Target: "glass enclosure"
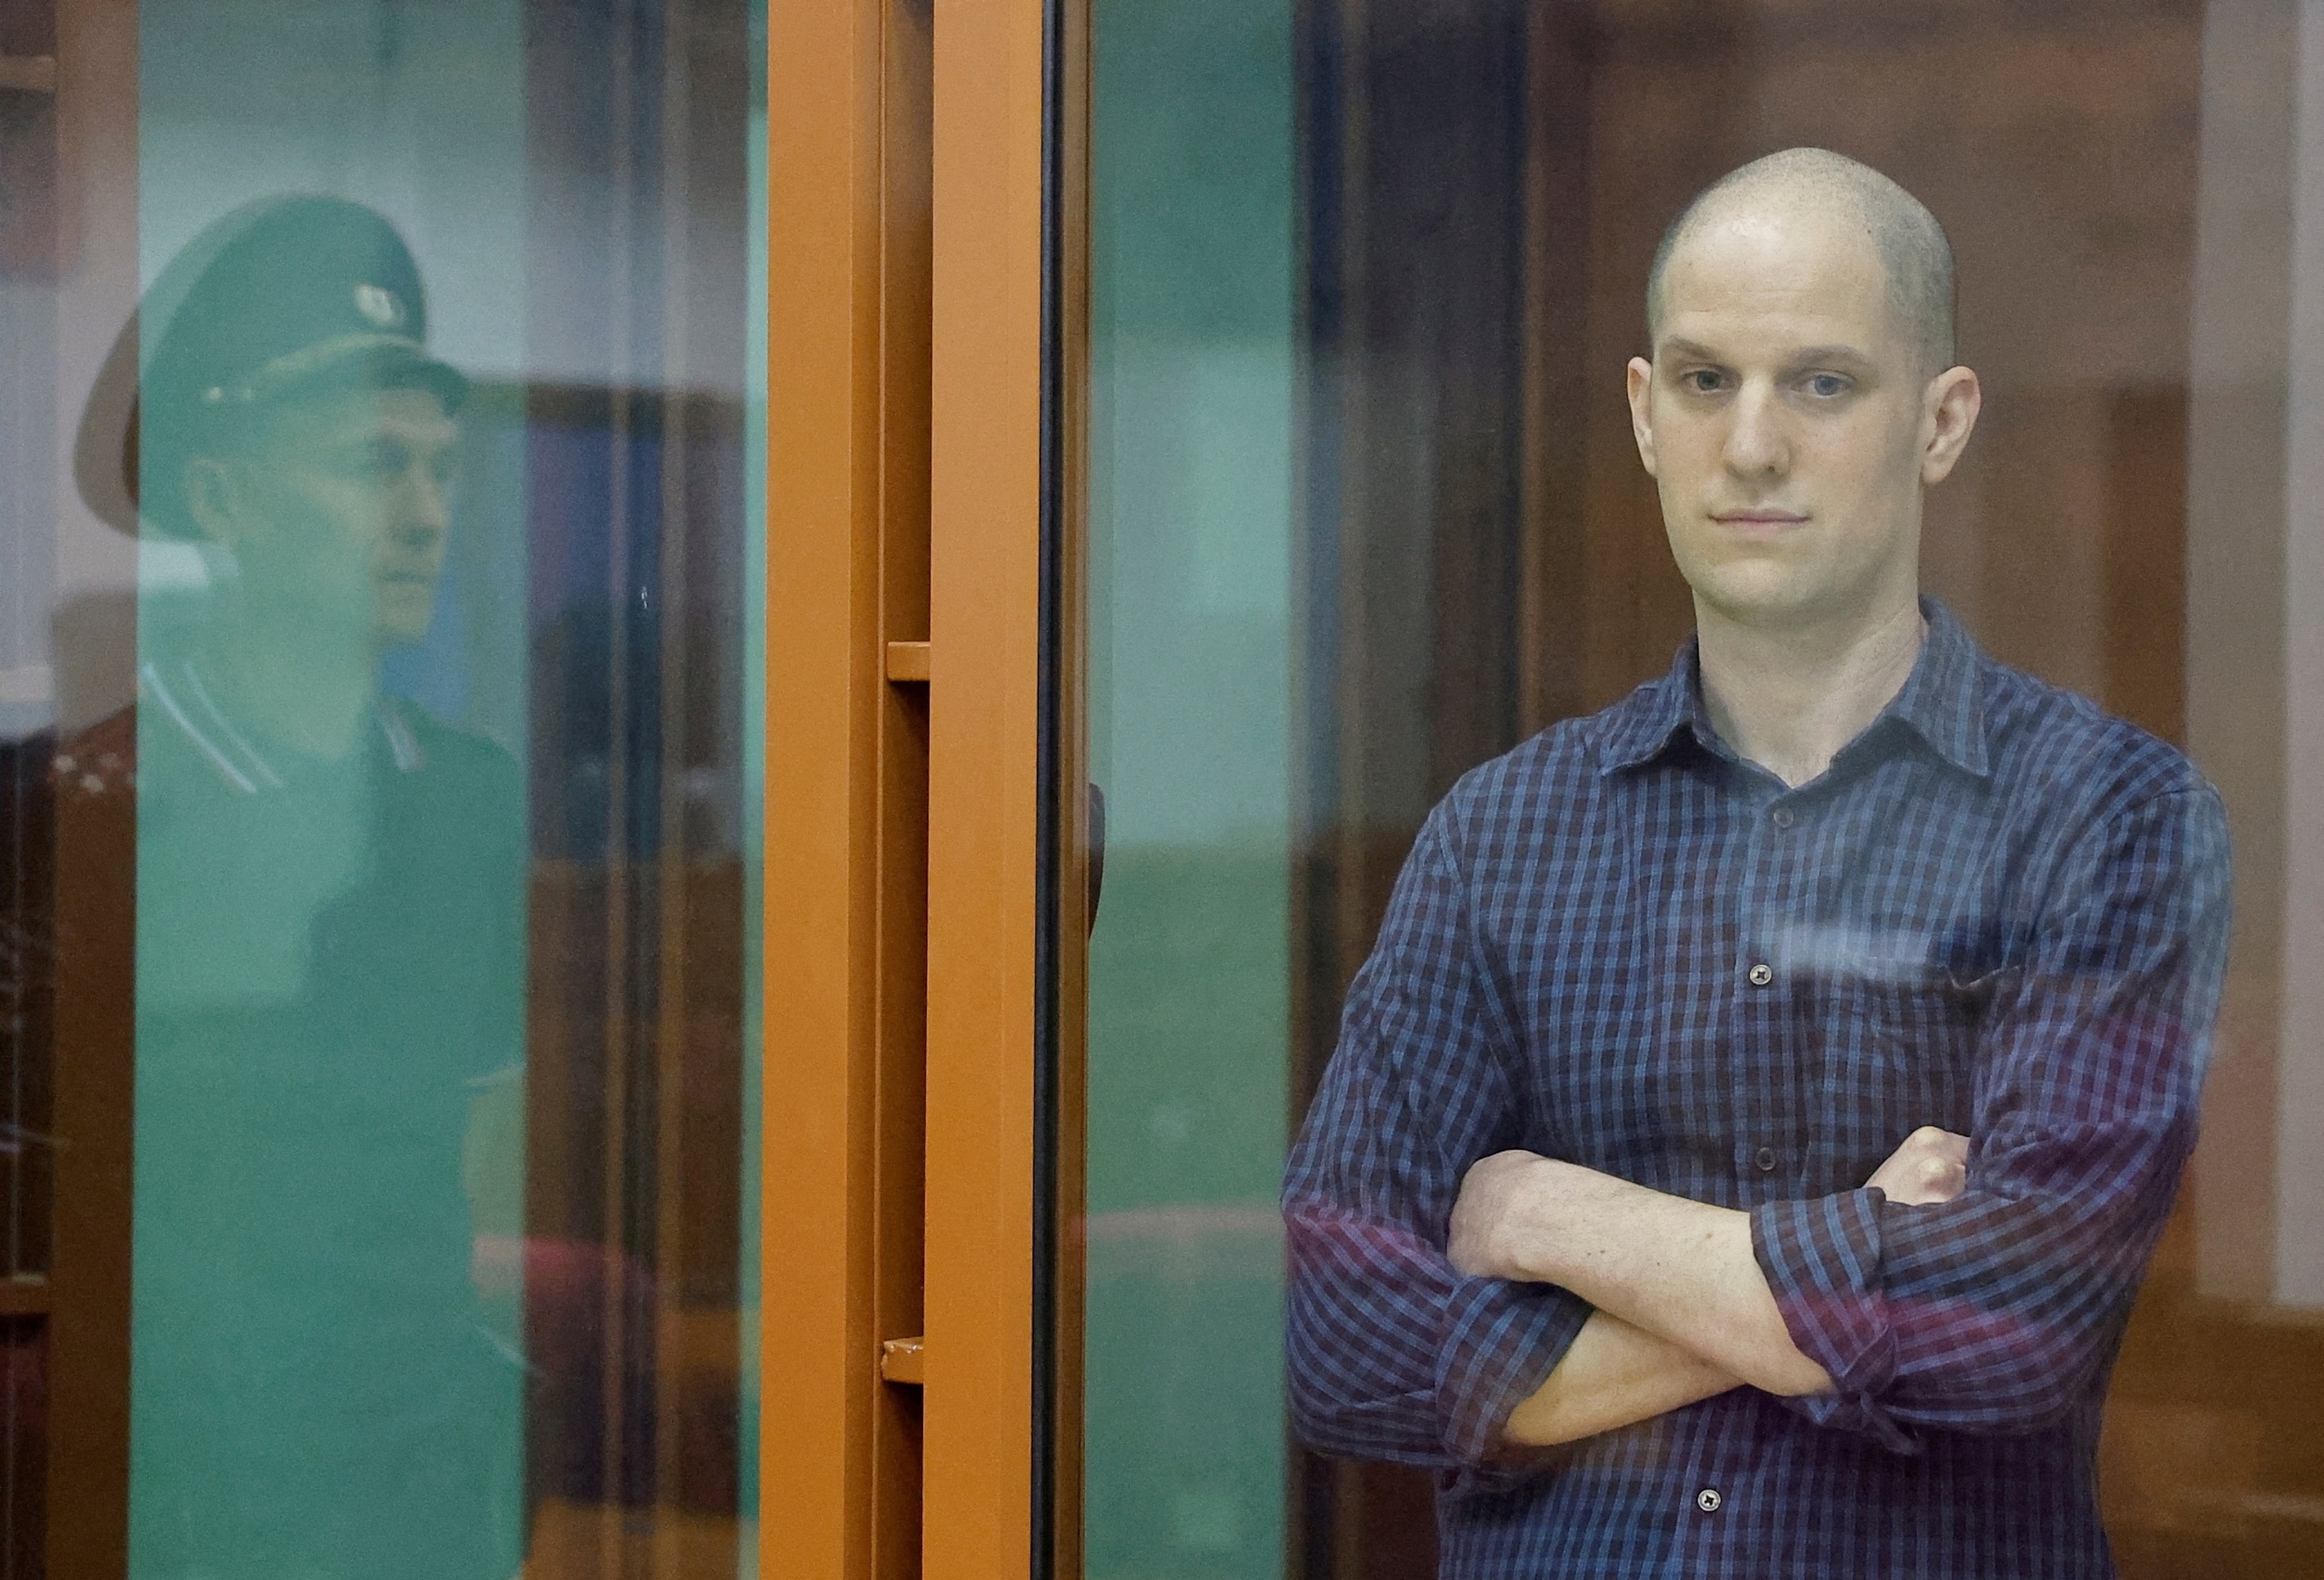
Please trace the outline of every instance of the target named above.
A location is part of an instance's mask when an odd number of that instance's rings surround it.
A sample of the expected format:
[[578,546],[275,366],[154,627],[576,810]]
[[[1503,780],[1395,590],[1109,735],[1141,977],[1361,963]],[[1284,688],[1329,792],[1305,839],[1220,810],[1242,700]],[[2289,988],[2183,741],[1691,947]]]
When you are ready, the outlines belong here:
[[1280,1235],[1272,1199],[1280,1172],[1292,1006],[1292,694],[1283,677],[1291,659],[1295,265],[1289,14],[1264,5],[1100,6],[1096,25],[1091,434],[1091,767],[1107,796],[1102,921],[1090,935],[1086,1562],[1091,1575],[1271,1574],[1283,1544],[1283,1438],[1270,1402],[1279,1392]]
[[2105,1523],[2125,1575],[2306,1574],[2324,1532],[2324,1465],[2312,1428],[2324,1376],[2324,579],[2319,332],[2324,322],[2324,25],[2290,0],[2097,0],[2064,6],[1454,0],[1421,8],[1338,0],[1093,7],[1088,476],[1090,758],[1108,806],[1104,905],[1090,942],[1084,1553],[1093,1577],[1431,1575],[1438,1488],[1429,1472],[1309,1453],[1284,1417],[1285,1249],[1276,1202],[1287,1145],[1336,1043],[1341,1006],[1424,817],[1463,773],[1557,721],[1603,709],[1665,670],[1695,622],[1623,400],[1624,361],[1648,351],[1642,298],[1657,239],[1694,192],[1751,158],[1799,144],[1836,149],[1895,178],[1943,221],[1960,262],[1960,360],[1982,375],[1985,410],[1960,468],[1929,497],[1921,580],[1985,650],[2183,748],[2224,796],[2235,845],[2236,925],[2201,1133],[2112,1377],[2100,1456]]
[[191,1575],[728,1574],[754,1570],[756,938],[762,455],[752,409],[763,344],[763,29],[749,0],[642,4],[13,0],[0,11],[0,497],[9,989],[8,1574]]

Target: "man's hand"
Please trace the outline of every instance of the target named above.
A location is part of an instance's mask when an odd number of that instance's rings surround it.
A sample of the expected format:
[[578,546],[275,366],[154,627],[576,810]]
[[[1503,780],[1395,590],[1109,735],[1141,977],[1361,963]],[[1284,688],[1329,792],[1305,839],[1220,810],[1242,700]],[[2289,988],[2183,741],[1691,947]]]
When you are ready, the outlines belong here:
[[1930,1125],[1914,1131],[1866,1182],[1883,1190],[1889,1201],[1905,1205],[1935,1205],[1954,1199],[1964,1189],[1969,1138]]

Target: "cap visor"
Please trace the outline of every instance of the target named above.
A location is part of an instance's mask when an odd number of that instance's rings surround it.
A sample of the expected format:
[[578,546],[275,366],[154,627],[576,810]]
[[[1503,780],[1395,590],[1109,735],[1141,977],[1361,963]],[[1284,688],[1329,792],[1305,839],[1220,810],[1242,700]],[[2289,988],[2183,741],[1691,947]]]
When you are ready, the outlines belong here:
[[417,342],[402,336],[384,335],[355,335],[325,340],[271,363],[252,378],[249,386],[253,399],[270,402],[295,390],[305,391],[318,388],[422,388],[438,395],[447,413],[457,409],[468,392],[468,381],[455,367],[429,355]]

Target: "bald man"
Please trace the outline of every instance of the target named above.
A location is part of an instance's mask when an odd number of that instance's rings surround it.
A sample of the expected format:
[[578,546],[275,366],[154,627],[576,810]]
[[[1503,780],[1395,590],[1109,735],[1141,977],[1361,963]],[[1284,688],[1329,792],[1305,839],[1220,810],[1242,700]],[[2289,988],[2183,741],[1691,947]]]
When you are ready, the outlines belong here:
[[2227,934],[2227,839],[2219,798],[2177,750],[1986,656],[1917,583],[1923,495],[1957,464],[1979,413],[1978,376],[1953,361],[1953,258],[1936,218],[1893,181],[1835,153],[1797,149],[1747,165],[1701,194],[1669,229],[1647,284],[1650,354],[1627,368],[1634,433],[1696,610],[1696,631],[1666,674],[1600,714],[1563,722],[1466,776],[1432,813],[1410,856],[1288,1170],[1290,1397],[1301,1435],[1323,1450],[1436,1469],[1446,1576],[2097,1576],[2111,1574],[2093,1463],[2106,1376],[2191,1143]]

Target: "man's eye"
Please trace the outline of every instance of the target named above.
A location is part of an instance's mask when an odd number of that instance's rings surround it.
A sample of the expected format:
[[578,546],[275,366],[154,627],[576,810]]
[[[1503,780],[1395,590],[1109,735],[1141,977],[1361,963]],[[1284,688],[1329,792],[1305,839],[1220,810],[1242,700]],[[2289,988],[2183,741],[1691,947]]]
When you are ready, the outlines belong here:
[[1849,388],[1849,381],[1841,376],[1827,373],[1811,375],[1806,386],[1811,394],[1821,399],[1835,398],[1846,392]]
[[410,456],[402,446],[390,443],[367,446],[365,457],[365,472],[371,477],[381,482],[392,482],[404,474],[410,469]]
[[1707,394],[1716,392],[1720,387],[1723,381],[1720,373],[1714,370],[1700,369],[1689,372],[1683,376],[1683,383],[1692,391]]

